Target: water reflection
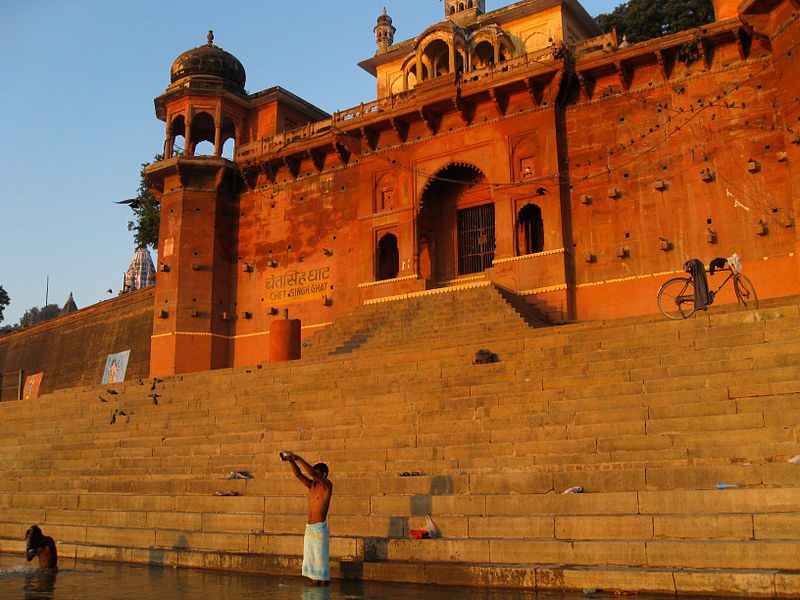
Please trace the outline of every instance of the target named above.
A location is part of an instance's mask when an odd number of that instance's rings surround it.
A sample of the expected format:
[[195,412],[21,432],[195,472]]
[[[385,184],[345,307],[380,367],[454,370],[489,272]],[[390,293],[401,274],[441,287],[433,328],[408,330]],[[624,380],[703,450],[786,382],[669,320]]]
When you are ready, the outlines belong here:
[[25,600],[53,600],[54,594],[57,573],[39,571],[25,575],[23,588]]
[[302,600],[330,600],[331,597],[330,592],[330,587],[326,586],[309,586],[303,589]]
[[[314,587],[301,577],[276,577],[227,571],[208,571],[122,564],[98,563],[61,559],[59,574],[44,573],[29,567],[22,556],[0,555],[0,600],[106,600],[112,596],[116,600],[215,600],[233,598],[246,598],[276,600],[463,600],[467,597],[471,600],[585,600],[590,597],[579,592],[567,593],[538,593],[522,590],[460,588],[431,585],[394,584],[368,581],[332,581],[330,587]],[[591,600],[614,599],[614,592],[591,594]],[[636,594],[637,600],[664,600],[664,596]]]

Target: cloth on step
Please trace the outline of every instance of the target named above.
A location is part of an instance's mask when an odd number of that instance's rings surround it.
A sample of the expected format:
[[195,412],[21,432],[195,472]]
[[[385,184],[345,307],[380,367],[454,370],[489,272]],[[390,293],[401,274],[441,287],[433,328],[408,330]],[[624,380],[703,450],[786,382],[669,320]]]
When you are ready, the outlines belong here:
[[694,280],[694,302],[695,310],[706,310],[708,305],[710,305],[712,301],[708,288],[708,283],[704,264],[698,259],[691,259],[684,264],[684,271],[689,272]]
[[304,541],[304,549],[302,569],[302,575],[316,581],[330,581],[329,554],[329,546],[330,540],[327,522],[311,524],[306,525]]

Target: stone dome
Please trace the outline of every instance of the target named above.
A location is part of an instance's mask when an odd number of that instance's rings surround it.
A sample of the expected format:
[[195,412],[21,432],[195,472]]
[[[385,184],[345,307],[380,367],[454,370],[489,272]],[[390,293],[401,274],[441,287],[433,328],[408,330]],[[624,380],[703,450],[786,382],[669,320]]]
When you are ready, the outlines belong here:
[[207,44],[195,48],[181,54],[173,63],[171,69],[171,84],[185,77],[201,76],[221,78],[224,82],[234,85],[238,89],[244,89],[246,78],[244,67],[236,57],[213,44],[213,31],[209,31]]

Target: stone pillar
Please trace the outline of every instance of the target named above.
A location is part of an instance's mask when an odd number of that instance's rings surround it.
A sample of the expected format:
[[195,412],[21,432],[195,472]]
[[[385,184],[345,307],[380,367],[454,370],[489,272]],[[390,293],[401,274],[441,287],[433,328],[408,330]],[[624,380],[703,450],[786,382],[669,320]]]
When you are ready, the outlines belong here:
[[221,133],[221,127],[218,121],[215,127],[214,154],[214,155],[218,157],[222,156]]
[[219,105],[215,113],[215,125],[214,148],[214,155],[218,157],[222,156],[222,145],[221,141],[222,135],[221,128],[222,130],[222,115]]
[[166,137],[164,145],[164,151],[163,153],[164,159],[168,159],[172,157],[172,150],[173,146],[172,137],[172,120],[168,120],[166,130]]
[[283,309],[282,313],[282,317],[273,321],[270,326],[269,337],[269,352],[270,362],[282,362],[290,360],[298,360],[301,356],[301,321],[298,319],[288,319],[288,309]]
[[192,111],[189,111],[189,114],[185,124],[184,155],[186,157],[194,155],[194,150],[192,140],[191,121],[191,117]]

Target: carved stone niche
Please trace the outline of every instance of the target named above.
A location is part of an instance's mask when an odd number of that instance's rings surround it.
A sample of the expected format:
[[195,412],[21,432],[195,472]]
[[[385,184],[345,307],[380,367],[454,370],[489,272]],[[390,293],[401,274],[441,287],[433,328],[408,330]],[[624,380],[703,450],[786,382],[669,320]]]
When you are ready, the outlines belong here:
[[535,170],[535,160],[533,156],[528,156],[520,158],[519,163],[519,178],[522,179],[534,176]]
[[392,210],[397,207],[396,189],[397,185],[394,175],[390,173],[386,173],[376,181],[374,192],[373,207],[373,212],[376,213]]

